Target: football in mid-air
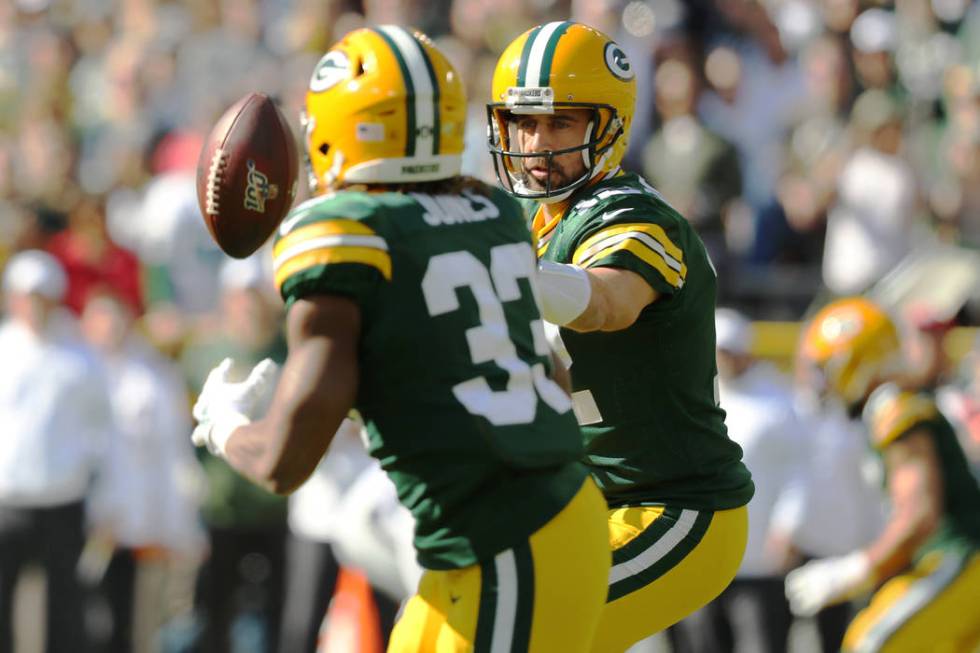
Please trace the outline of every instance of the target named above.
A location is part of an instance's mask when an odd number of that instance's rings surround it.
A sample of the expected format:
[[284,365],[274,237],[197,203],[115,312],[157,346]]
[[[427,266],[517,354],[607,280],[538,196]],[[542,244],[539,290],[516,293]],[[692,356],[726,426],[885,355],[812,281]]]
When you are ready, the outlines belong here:
[[203,146],[197,167],[197,193],[199,205],[206,224],[215,241],[224,252],[235,258],[244,258],[255,252],[272,234],[289,210],[295,198],[299,165],[296,142],[288,123],[280,110],[266,94],[250,93],[229,108],[216,123]]

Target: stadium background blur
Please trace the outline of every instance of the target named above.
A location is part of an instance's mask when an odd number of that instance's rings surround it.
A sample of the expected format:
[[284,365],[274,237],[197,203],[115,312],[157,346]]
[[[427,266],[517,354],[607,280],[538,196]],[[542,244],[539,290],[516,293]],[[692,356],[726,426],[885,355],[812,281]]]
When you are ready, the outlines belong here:
[[[980,365],[976,333],[980,312],[980,2],[967,0],[396,0],[9,0],[0,4],[0,264],[21,249],[47,249],[65,265],[70,280],[66,306],[80,314],[89,298],[107,290],[133,311],[141,333],[181,370],[192,395],[218,356],[213,343],[233,325],[274,323],[279,302],[261,279],[269,257],[259,257],[252,271],[232,270],[210,240],[197,211],[193,174],[202,138],[222,111],[249,90],[276,97],[299,135],[298,117],[310,72],[320,55],[337,37],[361,25],[392,23],[417,26],[448,53],[466,82],[470,104],[464,172],[493,181],[484,110],[496,57],[524,29],[549,20],[577,19],[611,34],[627,50],[637,70],[639,95],[626,166],[645,175],[698,229],[719,271],[719,305],[737,308],[756,322],[753,352],[789,370],[800,320],[835,295],[869,292],[889,305],[912,335],[934,337],[942,350],[919,358],[920,372],[980,403]],[[261,308],[234,302],[229,293],[244,288],[261,290]],[[224,523],[204,498],[209,527]]]

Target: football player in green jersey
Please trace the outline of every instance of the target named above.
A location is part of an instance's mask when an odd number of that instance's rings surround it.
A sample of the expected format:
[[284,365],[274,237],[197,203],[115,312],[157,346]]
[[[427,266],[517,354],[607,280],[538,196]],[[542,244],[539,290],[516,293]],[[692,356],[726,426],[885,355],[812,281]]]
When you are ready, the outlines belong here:
[[281,224],[273,248],[275,281],[287,305],[288,358],[277,384],[273,367],[260,364],[244,382],[231,382],[228,362],[213,371],[195,407],[195,441],[217,451],[242,473],[274,491],[289,492],[312,472],[346,413],[355,407],[368,427],[370,452],[378,458],[416,520],[415,542],[420,563],[427,570],[394,630],[389,652],[516,651],[588,651],[604,604],[610,563],[603,497],[580,460],[583,449],[568,395],[551,378],[553,364],[537,306],[535,256],[520,206],[499,189],[459,177],[466,106],[461,81],[444,55],[425,36],[393,25],[352,31],[321,59],[310,82],[304,119],[313,198],[295,208]]
[[841,400],[854,416],[862,416],[873,448],[881,454],[891,506],[890,518],[879,537],[864,549],[843,556],[812,561],[786,576],[786,591],[793,611],[806,617],[830,604],[844,601],[881,585],[867,606],[848,627],[843,644],[844,651],[976,651],[980,641],[980,491],[953,430],[930,396],[902,389],[895,381],[902,374],[901,345],[895,324],[879,306],[864,298],[846,298],[834,302],[817,313],[803,333],[800,357],[827,393]]
[[575,411],[583,431],[587,464],[606,497],[613,562],[609,577],[609,597],[593,648],[597,652],[623,651],[634,642],[677,621],[717,596],[733,579],[746,545],[747,505],[754,488],[737,444],[729,439],[717,401],[714,320],[716,281],[714,269],[696,232],[643,179],[620,169],[635,103],[635,75],[626,53],[605,35],[580,23],[554,22],[533,28],[508,45],[495,70],[488,114],[491,150],[500,182],[507,191],[525,201],[540,261],[539,282],[543,317],[559,328],[570,366]]

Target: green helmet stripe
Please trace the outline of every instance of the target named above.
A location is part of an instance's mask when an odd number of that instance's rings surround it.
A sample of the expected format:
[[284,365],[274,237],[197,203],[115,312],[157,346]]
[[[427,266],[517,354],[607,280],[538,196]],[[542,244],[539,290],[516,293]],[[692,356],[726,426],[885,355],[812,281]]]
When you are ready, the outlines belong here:
[[422,43],[416,37],[414,39],[422,56],[432,87],[433,121],[433,134],[432,155],[439,155],[441,126],[440,121],[440,106],[441,92],[439,82],[437,78],[431,58]]
[[536,87],[548,86],[548,79],[551,67],[550,59],[553,55],[558,39],[569,27],[570,23],[557,21],[543,25],[540,31],[535,35],[528,52],[525,74],[525,83],[520,85],[526,87]]
[[540,75],[540,86],[545,86],[549,85],[552,63],[559,39],[568,29],[572,24],[569,22],[562,22],[553,32],[547,43],[542,59]]
[[406,89],[407,100],[406,105],[407,120],[406,125],[406,142],[405,157],[414,156],[415,152],[416,129],[415,90],[414,84],[405,58],[391,36],[383,28],[370,28],[385,41],[393,53],[398,63]]
[[543,26],[538,26],[533,28],[523,46],[517,78],[517,86],[521,87],[525,86],[528,62],[532,46],[536,37],[541,30]]

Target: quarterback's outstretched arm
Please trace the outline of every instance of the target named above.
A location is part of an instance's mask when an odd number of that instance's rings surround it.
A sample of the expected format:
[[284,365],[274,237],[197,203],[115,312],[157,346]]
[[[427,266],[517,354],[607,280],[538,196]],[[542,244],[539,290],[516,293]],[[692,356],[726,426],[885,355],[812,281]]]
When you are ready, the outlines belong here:
[[618,331],[629,327],[634,323],[643,309],[657,299],[658,294],[641,275],[629,270],[607,267],[597,267],[586,271],[588,275],[592,290],[590,301],[585,311],[577,318],[567,325],[571,329],[582,332],[595,331]]
[[264,417],[238,427],[232,431],[224,448],[224,456],[235,469],[258,484],[276,493],[287,493],[294,490],[306,480],[324,454],[334,434],[354,403],[358,379],[357,348],[360,336],[361,318],[359,306],[347,298],[323,295],[300,300],[292,305],[287,316],[287,334],[289,353],[269,408]]
[[629,270],[609,267],[597,267],[586,270],[570,264],[541,261],[539,265],[539,285],[541,293],[542,315],[548,321],[580,332],[599,331],[618,331],[629,327],[634,323],[643,309],[658,298],[658,294],[642,276]]

